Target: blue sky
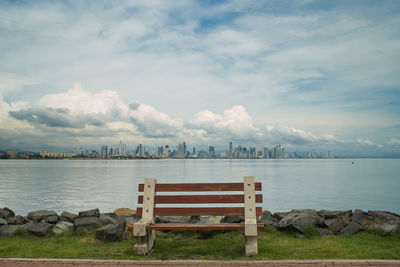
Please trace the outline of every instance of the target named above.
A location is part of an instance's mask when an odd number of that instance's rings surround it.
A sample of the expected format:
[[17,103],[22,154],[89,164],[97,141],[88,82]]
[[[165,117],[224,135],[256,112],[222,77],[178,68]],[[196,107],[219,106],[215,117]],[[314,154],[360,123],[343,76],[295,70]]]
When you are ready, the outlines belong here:
[[350,155],[400,156],[400,74],[400,3],[396,1],[117,1],[0,1],[0,150],[15,149],[41,150],[45,147],[61,150],[80,146],[97,149],[101,144],[117,144],[120,139],[132,145],[143,143],[150,146],[165,144],[173,145],[182,141],[198,146],[214,145],[223,149],[230,140],[242,145],[271,146],[280,143],[290,151],[334,151]]

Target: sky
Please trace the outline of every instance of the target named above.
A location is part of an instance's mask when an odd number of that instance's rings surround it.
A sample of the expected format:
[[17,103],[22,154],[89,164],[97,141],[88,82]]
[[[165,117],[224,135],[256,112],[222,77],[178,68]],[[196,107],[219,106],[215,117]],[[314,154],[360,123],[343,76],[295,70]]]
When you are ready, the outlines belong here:
[[129,148],[141,143],[149,147],[168,144],[173,147],[184,140],[189,146],[204,147],[214,145],[218,149],[226,149],[230,140],[235,145],[270,147],[280,144],[288,151],[331,151],[343,155],[376,156],[400,156],[400,1],[314,1],[310,0],[286,1],[162,1],[0,1],[0,150],[32,150],[70,151],[75,147],[99,149],[102,144],[117,145],[121,139]]

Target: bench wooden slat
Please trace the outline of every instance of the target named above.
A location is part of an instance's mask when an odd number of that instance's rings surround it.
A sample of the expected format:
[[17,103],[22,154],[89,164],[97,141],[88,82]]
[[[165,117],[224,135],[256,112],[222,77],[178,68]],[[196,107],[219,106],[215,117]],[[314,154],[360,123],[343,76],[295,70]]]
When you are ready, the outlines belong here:
[[[171,223],[168,223],[164,224],[152,224],[146,227],[147,230],[153,230],[164,231],[173,230],[177,231],[188,230],[244,230],[245,228],[245,224],[243,223],[225,224],[181,224]],[[263,230],[264,228],[264,224],[260,223],[261,224],[257,224],[257,229],[259,230]],[[134,226],[130,225],[128,227],[127,225],[127,230],[132,231]]]
[[[154,208],[154,216],[202,216],[206,215],[211,216],[244,216],[244,207],[190,207],[186,208],[180,207],[174,207],[170,208]],[[262,207],[256,207],[256,215],[262,215]],[[141,208],[137,208],[136,213],[138,216],[142,216],[143,208],[139,207]]]
[[[166,183],[164,184],[156,184],[156,189],[155,187],[156,192],[180,191],[244,191],[243,183],[174,183],[170,184]],[[255,191],[262,191],[262,186],[260,181],[255,184]],[[144,192],[144,184],[139,184],[139,192]]]
[[[244,203],[244,195],[155,195],[155,204],[182,204],[189,203],[187,204],[201,203],[205,204],[206,203]],[[262,194],[256,194],[256,203],[262,203]],[[139,194],[138,199],[138,204],[143,204],[143,196]]]

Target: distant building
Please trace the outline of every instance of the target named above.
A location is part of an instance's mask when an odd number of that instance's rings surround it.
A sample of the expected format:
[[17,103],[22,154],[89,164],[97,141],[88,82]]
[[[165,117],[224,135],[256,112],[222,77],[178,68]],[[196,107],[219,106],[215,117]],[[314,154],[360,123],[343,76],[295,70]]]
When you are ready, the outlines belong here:
[[7,151],[7,156],[10,158],[17,158],[18,154],[17,155],[17,151]]
[[211,158],[215,158],[216,157],[215,150],[214,146],[209,146],[209,151],[208,156]]
[[101,154],[103,157],[107,157],[108,155],[108,149],[107,145],[103,145],[101,148]]
[[41,157],[46,158],[44,157],[51,158],[71,158],[77,155],[76,153],[70,152],[63,152],[59,153],[55,152],[47,152],[41,151],[40,154]]

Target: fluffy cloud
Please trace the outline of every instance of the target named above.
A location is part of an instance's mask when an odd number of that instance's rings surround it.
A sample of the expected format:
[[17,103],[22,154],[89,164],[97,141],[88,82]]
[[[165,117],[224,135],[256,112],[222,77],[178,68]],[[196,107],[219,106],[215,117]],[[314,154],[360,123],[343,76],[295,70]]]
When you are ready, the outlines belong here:
[[107,90],[101,91],[97,93],[93,93],[86,91],[82,89],[80,83],[76,83],[71,89],[64,93],[56,94],[52,94],[44,96],[40,99],[39,104],[47,107],[56,108],[62,108],[67,109],[73,112],[87,114],[112,114],[116,115],[123,111],[127,111],[126,104],[123,103],[119,96],[115,91]]
[[170,118],[170,116],[164,113],[158,111],[154,108],[148,105],[135,103],[129,105],[130,109],[130,118],[132,122],[136,125],[138,129],[145,137],[154,138],[164,138],[177,137],[178,133],[182,131],[183,125],[182,120],[178,120]]
[[225,138],[236,138],[234,139],[244,138],[248,139],[257,135],[259,131],[253,124],[252,119],[247,112],[244,107],[240,105],[236,105],[229,109],[224,110],[223,115],[216,114],[208,110],[202,111],[196,114],[193,120],[190,121],[189,125],[205,130],[207,134],[218,136],[225,136]]
[[24,109],[17,111],[11,111],[9,112],[12,117],[18,120],[25,120],[33,124],[42,124],[46,125],[50,127],[75,128],[83,128],[87,125],[101,126],[105,123],[101,120],[93,116],[83,115],[72,115],[68,109],[60,108],[55,109],[51,108],[30,108],[28,109]]

